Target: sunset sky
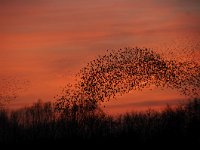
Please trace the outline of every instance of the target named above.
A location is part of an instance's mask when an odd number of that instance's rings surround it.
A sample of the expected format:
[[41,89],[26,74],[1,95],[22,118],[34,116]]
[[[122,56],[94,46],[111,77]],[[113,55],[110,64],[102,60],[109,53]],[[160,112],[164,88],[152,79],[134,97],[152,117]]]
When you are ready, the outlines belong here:
[[[73,82],[74,76],[87,62],[93,59],[100,54],[104,54],[107,49],[117,49],[129,46],[149,47],[161,52],[174,52],[178,54],[186,50],[191,50],[197,54],[194,59],[199,60],[200,44],[200,0],[74,0],[72,1],[66,0],[0,0],[0,79],[5,79],[16,78],[21,84],[24,81],[29,81],[29,85],[25,90],[18,93],[18,97],[15,101],[10,103],[10,107],[17,108],[28,105],[39,99],[50,102],[63,86],[69,82]],[[169,89],[163,90],[156,89],[152,90],[145,90],[142,92],[134,91],[129,94],[112,101],[107,104],[106,111],[117,113],[145,107],[159,107],[168,103],[171,104],[178,103],[178,100],[186,98],[182,96],[176,91]]]

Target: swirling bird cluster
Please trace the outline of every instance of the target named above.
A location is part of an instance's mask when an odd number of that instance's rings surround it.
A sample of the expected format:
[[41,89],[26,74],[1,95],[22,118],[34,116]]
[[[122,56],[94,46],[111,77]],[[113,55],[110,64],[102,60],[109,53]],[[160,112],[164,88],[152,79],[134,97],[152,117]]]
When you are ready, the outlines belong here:
[[63,93],[61,97],[57,100],[57,106],[60,110],[77,106],[88,110],[92,110],[96,108],[99,103],[103,102],[108,101],[112,98],[114,98],[118,95],[122,95],[131,91],[137,90],[141,90],[152,85],[159,87],[163,87],[175,89],[179,91],[183,94],[192,97],[199,97],[200,85],[200,67],[197,63],[190,61],[183,61],[185,62],[176,61],[176,59],[167,60],[158,53],[150,49],[144,48],[140,48],[137,47],[133,48],[126,48],[117,50],[113,50],[109,51],[104,55],[99,56],[94,60],[90,61],[87,65],[81,69],[77,76],[78,78],[77,82],[73,89],[71,85],[67,86],[63,89]]

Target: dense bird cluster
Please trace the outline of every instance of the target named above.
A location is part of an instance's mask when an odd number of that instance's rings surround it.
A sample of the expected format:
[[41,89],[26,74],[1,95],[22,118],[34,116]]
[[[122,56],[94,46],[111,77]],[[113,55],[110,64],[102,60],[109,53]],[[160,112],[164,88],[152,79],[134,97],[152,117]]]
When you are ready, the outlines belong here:
[[88,63],[87,66],[81,69],[78,75],[78,81],[73,90],[70,86],[64,89],[64,94],[57,102],[59,110],[60,109],[68,107],[69,109],[70,105],[75,105],[83,107],[91,107],[88,109],[92,109],[96,108],[98,103],[101,102],[107,101],[114,97],[118,95],[122,95],[129,92],[133,90],[140,90],[151,85],[154,85],[158,87],[164,87],[171,88],[175,89],[179,91],[183,94],[193,97],[199,97],[198,93],[200,89],[200,67],[197,63],[193,62],[179,62],[175,60],[166,60],[159,54],[150,49],[144,48],[127,48],[116,50],[111,51],[104,55],[100,56],[96,59]]

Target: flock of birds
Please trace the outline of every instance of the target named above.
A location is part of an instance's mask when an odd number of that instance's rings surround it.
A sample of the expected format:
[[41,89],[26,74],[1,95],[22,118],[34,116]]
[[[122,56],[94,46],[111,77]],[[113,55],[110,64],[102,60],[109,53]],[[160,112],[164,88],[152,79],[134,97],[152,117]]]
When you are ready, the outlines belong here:
[[11,101],[17,98],[18,94],[23,91],[26,90],[29,85],[29,81],[22,81],[19,79],[15,77],[2,77],[0,80],[0,107],[3,107]]
[[[77,75],[77,81],[75,85],[67,85],[63,90],[61,96],[57,97],[56,101],[56,105],[59,110],[74,109],[80,108],[86,110],[93,110],[97,108],[99,103],[102,102],[108,101],[112,98],[114,98],[119,95],[122,95],[131,91],[138,90],[149,87],[153,85],[157,87],[162,87],[176,89],[181,93],[190,97],[200,97],[200,65],[194,61],[179,61],[175,59],[167,59],[163,57],[158,53],[150,49],[144,48],[140,48],[136,47],[134,48],[127,48],[116,50],[109,51],[105,54],[91,61],[84,67],[80,71]],[[15,78],[7,79],[5,78],[0,80],[0,106],[2,106],[6,103],[16,98],[19,92],[23,90],[26,84],[28,86],[28,82],[21,82]]]
[[109,51],[104,55],[100,56],[94,60],[88,63],[85,67],[81,69],[77,76],[78,80],[75,86],[69,85],[64,88],[61,96],[57,100],[57,106],[59,110],[73,108],[71,107],[77,106],[88,110],[92,110],[96,108],[100,102],[108,101],[112,98],[114,98],[118,95],[122,95],[131,91],[136,90],[141,90],[152,85],[159,87],[163,87],[175,89],[179,91],[183,94],[192,97],[199,97],[200,85],[200,67],[197,63],[190,61],[176,61],[175,59],[167,60],[158,53],[150,49],[144,48],[140,48],[136,47],[134,48],[127,48],[116,50]]
[[[116,50],[108,51],[106,54],[102,55],[88,63],[87,66],[83,67],[77,75],[77,83],[73,86],[69,84],[63,90],[61,96],[58,97],[56,103],[57,108],[61,110],[66,109],[74,108],[75,105],[79,108],[87,110],[93,110],[97,108],[99,103],[102,102],[108,101],[112,98],[114,98],[119,95],[122,95],[131,91],[138,90],[152,86],[170,88],[177,90],[181,93],[190,97],[200,97],[200,65],[194,61],[179,61],[175,59],[167,59],[163,57],[158,53],[150,49],[144,48],[140,48],[136,47],[134,48],[127,48]],[[28,81],[23,82],[23,83],[15,78],[4,79],[2,78],[0,82],[0,106],[2,106],[8,102],[16,98],[19,92],[25,89],[26,85],[29,85]]]

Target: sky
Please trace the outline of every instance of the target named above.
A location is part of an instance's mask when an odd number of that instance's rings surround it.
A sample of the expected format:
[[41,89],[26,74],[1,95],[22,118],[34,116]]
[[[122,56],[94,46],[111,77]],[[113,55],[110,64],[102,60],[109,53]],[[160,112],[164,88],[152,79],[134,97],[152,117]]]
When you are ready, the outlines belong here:
[[[54,96],[69,82],[74,82],[74,75],[89,61],[106,52],[107,49],[117,49],[129,46],[130,47],[149,47],[155,49],[160,52],[168,53],[171,51],[175,53],[177,57],[183,58],[185,52],[192,50],[195,54],[193,59],[198,61],[200,49],[200,0],[100,0],[75,0],[71,1],[65,0],[0,0],[0,81],[3,86],[3,81],[15,78],[21,84],[28,81],[29,86],[17,92],[18,98],[8,105],[12,108],[18,108],[29,105],[41,98],[44,101],[52,101]],[[121,97],[106,104],[105,110],[112,113],[118,113],[133,110],[140,110],[147,107],[153,107],[160,108],[168,103],[173,104],[178,103],[180,99],[186,99],[186,97],[171,89],[161,90],[157,88],[151,91],[145,89],[141,92],[135,91]]]

